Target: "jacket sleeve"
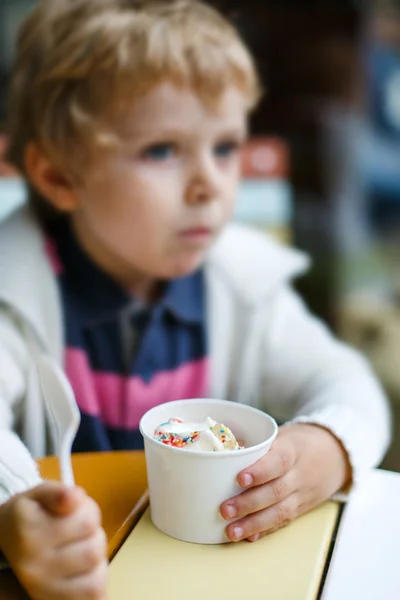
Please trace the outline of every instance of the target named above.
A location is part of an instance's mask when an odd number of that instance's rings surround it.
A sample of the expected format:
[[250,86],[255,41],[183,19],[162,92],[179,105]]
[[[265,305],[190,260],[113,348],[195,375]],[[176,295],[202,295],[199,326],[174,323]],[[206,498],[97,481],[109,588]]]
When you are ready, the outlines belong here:
[[[14,431],[21,403],[25,395],[26,377],[26,348],[16,326],[3,308],[0,312],[0,505],[16,494],[37,485],[41,482],[36,463],[23,443]],[[0,552],[0,570],[9,566]]]
[[0,310],[0,505],[13,495],[40,483],[40,479],[36,463],[23,443],[15,432],[22,403],[25,397],[26,387],[27,357],[27,349],[16,325],[5,310]]
[[319,320],[312,316],[296,293],[290,287],[285,287],[275,296],[269,322],[268,335],[264,337],[267,349],[263,353],[263,407],[284,422],[317,424],[328,429],[340,440],[348,454],[353,470],[353,482],[366,469],[378,465],[384,456],[390,441],[391,418],[388,402],[380,385],[367,362],[359,353],[337,340]]

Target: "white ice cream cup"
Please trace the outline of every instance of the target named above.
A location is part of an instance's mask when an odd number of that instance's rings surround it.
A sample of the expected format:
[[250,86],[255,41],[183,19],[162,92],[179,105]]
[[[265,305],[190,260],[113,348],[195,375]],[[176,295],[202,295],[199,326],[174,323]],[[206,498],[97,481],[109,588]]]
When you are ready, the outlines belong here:
[[[168,535],[184,541],[203,544],[216,544],[228,542],[225,531],[228,524],[220,515],[220,504],[242,491],[236,479],[240,471],[253,464],[268,452],[278,432],[277,424],[271,416],[255,408],[238,403],[211,399],[190,399],[169,402],[158,406],[148,411],[141,419],[140,430],[144,439],[152,521],[157,528]],[[172,417],[179,417],[186,421],[200,422],[209,417],[229,427],[239,441],[243,441],[245,448],[240,450],[217,452],[208,451],[204,452],[172,447],[161,443],[153,438],[155,428]]]

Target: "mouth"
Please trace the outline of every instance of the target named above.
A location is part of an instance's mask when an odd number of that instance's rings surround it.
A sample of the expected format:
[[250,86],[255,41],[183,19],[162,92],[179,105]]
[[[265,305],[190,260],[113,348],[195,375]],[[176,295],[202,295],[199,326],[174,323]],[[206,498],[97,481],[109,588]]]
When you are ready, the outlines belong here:
[[213,231],[211,227],[206,227],[200,226],[202,227],[196,227],[184,230],[179,233],[179,236],[184,240],[191,242],[203,242],[208,240],[211,238]]

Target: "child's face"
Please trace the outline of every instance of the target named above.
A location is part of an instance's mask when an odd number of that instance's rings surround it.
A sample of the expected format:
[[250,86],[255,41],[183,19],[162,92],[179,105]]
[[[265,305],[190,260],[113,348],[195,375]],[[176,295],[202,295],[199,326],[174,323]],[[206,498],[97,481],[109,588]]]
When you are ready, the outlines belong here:
[[95,260],[117,278],[135,281],[139,276],[151,278],[171,278],[188,274],[201,264],[210,245],[232,215],[240,172],[240,148],[246,136],[247,113],[244,95],[232,85],[223,94],[218,112],[207,109],[195,92],[179,89],[165,82],[134,104],[124,123],[120,123],[123,145],[119,150],[100,157],[87,172],[82,184],[72,190],[76,199],[76,209],[71,216],[79,239]]

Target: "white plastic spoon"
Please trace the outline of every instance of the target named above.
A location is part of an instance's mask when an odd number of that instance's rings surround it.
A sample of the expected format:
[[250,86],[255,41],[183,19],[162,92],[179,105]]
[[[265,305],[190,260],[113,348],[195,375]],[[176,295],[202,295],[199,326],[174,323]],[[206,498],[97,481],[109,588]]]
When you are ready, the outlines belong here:
[[37,363],[41,385],[46,405],[51,415],[57,430],[57,448],[62,480],[65,485],[74,486],[74,478],[71,459],[71,453],[72,445],[78,429],[80,421],[80,414],[76,402],[72,388],[65,374],[57,364],[44,355],[37,356]]

